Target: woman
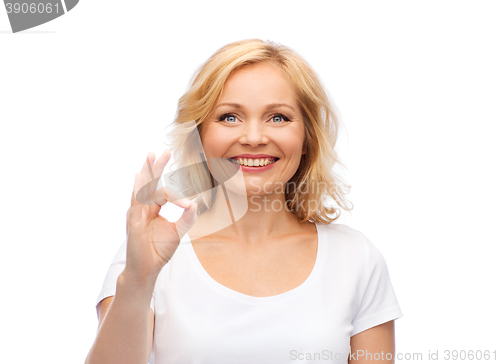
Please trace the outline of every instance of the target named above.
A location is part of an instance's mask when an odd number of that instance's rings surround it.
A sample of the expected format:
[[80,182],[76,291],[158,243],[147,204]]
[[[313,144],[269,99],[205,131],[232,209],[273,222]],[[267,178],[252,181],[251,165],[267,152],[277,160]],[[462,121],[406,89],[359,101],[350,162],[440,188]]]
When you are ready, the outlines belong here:
[[[171,137],[171,146],[179,167],[167,182],[158,183],[171,154],[168,149],[156,160],[151,153],[136,177],[131,205],[127,215],[127,239],[118,252],[109,270],[97,302],[99,325],[97,336],[86,360],[86,364],[111,363],[173,363],[343,363],[394,362],[394,320],[402,316],[382,255],[363,234],[344,225],[331,223],[340,216],[340,209],[351,210],[344,196],[349,189],[332,170],[339,162],[334,149],[340,122],[319,80],[308,64],[291,49],[274,43],[252,39],[229,44],[217,51],[198,71],[185,95],[181,98]],[[172,224],[158,214],[168,199],[185,209],[179,220]],[[327,206],[327,197],[338,206]]]

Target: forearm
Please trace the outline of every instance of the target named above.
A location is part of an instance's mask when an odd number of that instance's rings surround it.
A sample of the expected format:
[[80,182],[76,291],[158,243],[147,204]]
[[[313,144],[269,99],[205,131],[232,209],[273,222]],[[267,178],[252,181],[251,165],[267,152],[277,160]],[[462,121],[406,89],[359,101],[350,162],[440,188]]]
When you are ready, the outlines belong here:
[[124,271],[118,278],[115,296],[97,333],[95,341],[88,354],[85,364],[146,364],[148,360],[148,320],[150,303],[156,279],[145,282],[139,282],[131,277]]

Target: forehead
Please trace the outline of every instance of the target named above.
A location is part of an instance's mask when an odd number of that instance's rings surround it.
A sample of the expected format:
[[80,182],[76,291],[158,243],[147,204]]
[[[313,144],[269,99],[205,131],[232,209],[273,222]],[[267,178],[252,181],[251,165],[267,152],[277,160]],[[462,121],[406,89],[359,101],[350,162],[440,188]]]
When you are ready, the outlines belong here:
[[234,71],[231,74],[226,81],[220,99],[221,102],[235,102],[243,104],[255,104],[264,103],[268,104],[272,102],[284,102],[295,103],[295,95],[293,85],[283,77],[281,70],[275,66],[267,62],[261,62],[261,63],[246,65]]

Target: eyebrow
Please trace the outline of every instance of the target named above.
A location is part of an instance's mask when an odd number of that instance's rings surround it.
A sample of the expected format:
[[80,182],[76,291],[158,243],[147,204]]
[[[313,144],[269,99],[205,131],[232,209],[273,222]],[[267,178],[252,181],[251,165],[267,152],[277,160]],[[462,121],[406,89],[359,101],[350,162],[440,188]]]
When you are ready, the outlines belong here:
[[[294,111],[296,110],[291,106],[287,104],[283,103],[271,103],[273,104],[269,104],[266,106],[266,110],[269,110],[278,107],[287,107]],[[215,107],[217,108],[221,106],[230,106],[234,107],[238,109],[242,109],[243,108],[242,105],[235,103],[223,103],[219,104]]]

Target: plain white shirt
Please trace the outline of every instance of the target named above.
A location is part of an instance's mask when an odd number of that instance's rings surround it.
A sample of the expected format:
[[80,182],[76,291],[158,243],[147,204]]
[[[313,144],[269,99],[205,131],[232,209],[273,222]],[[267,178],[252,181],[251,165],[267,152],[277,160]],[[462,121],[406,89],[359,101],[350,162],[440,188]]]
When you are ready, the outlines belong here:
[[[267,363],[271,364],[298,363],[347,363],[351,336],[380,324],[402,317],[402,313],[394,292],[385,260],[377,248],[360,232],[342,224],[316,224],[318,235],[318,246],[316,262],[308,278],[299,286],[285,293],[267,297],[254,297],[230,289],[215,281],[204,269],[197,257],[188,234],[184,235],[173,257],[160,273],[157,279],[151,303],[155,316],[153,347],[149,364],[206,364]],[[101,300],[115,294],[117,277],[124,270],[126,258],[126,240],[120,247],[108,271],[96,302],[96,311]]]

